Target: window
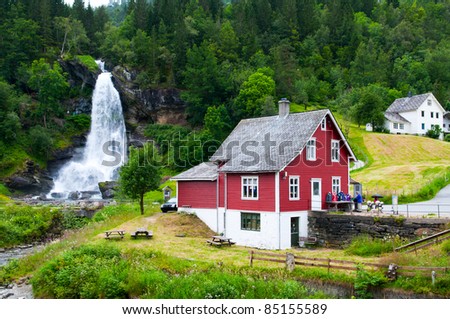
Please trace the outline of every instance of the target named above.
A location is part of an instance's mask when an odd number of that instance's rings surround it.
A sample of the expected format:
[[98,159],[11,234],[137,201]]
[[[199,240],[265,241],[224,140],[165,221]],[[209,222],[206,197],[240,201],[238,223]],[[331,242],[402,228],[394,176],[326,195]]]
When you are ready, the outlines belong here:
[[300,196],[299,195],[299,177],[297,176],[291,176],[289,179],[289,199],[292,200],[299,200]]
[[433,117],[434,113],[432,112],[430,112],[430,115],[432,119],[434,116]]
[[260,231],[260,214],[256,213],[241,213],[241,229],[243,230]]
[[242,199],[258,199],[258,177],[247,177],[243,176],[241,182],[242,180],[242,193],[241,195]]
[[340,192],[340,182],[341,178],[339,177],[332,177],[332,192],[337,194],[338,193]]
[[436,118],[439,118],[439,114],[440,113],[436,112]]
[[339,140],[332,140],[331,143],[331,156],[332,162],[339,162],[340,154],[340,144]]
[[398,129],[398,123],[394,123],[393,126],[394,129]]
[[312,139],[308,141],[306,147],[306,159],[309,160],[316,160],[316,140],[314,139]]
[[321,130],[326,130],[326,119],[324,118],[321,123]]
[[428,106],[432,105],[432,103],[431,99],[428,99],[427,102]]
[[401,123],[400,122],[399,127],[401,130],[404,130],[404,125],[405,124]]
[[422,123],[421,126],[422,130],[425,130],[425,123]]
[[421,116],[424,117],[425,115],[425,111],[422,110],[421,112]]

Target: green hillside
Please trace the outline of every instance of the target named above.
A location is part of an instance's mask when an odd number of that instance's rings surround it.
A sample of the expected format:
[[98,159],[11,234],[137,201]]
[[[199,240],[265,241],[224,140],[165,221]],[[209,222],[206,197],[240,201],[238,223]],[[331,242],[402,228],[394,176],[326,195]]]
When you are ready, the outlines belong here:
[[359,158],[368,164],[364,167],[351,173],[352,178],[363,184],[363,194],[380,193],[387,196],[394,194],[408,196],[422,192],[421,196],[417,196],[418,201],[434,195],[432,189],[441,188],[450,182],[450,143],[419,136],[385,134],[377,133],[370,133],[354,126],[350,126],[349,139]]

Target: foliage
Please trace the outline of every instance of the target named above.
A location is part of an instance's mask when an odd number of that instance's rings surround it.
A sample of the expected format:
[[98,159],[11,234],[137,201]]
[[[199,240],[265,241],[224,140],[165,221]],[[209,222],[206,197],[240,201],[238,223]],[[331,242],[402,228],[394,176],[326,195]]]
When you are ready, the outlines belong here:
[[273,70],[267,69],[260,69],[249,77],[242,85],[238,95],[234,102],[233,114],[238,119],[268,115],[273,115],[275,112],[275,108],[272,101],[272,105],[267,111],[264,107],[267,97],[273,97],[275,94],[275,82],[272,78]]
[[30,129],[29,134],[29,146],[31,150],[32,154],[39,158],[45,159],[49,158],[53,149],[54,143],[49,130],[45,128],[38,125]]
[[98,66],[95,60],[92,56],[88,55],[77,55],[76,58],[76,60],[80,62],[83,65],[87,67],[89,71],[94,73],[98,72],[99,67]]
[[442,245],[442,251],[448,255],[450,255],[450,240],[447,240],[443,242]]
[[29,79],[28,83],[31,89],[36,90],[39,103],[37,113],[43,117],[43,121],[44,127],[47,127],[47,114],[62,115],[62,109],[59,102],[65,95],[69,87],[61,68],[58,63],[54,63],[52,66],[43,59],[34,60],[29,71]]
[[[123,254],[115,247],[107,245],[85,245],[76,249],[68,251],[46,263],[33,277],[32,281],[34,295],[39,298],[125,298],[133,297],[165,299],[242,299],[271,298],[282,299],[287,298],[294,299],[315,297],[303,285],[292,279],[287,280],[282,278],[261,278],[256,275],[243,275],[228,269],[217,270],[166,256],[156,252],[139,253],[131,250],[128,254]],[[316,293],[320,297],[324,296]]]
[[387,280],[382,273],[376,272],[371,273],[365,270],[362,266],[358,266],[357,272],[354,284],[355,292],[355,297],[362,299],[367,299],[372,298],[372,294],[370,290],[374,288],[379,287],[386,283]]
[[59,210],[46,207],[36,208],[29,206],[3,206],[0,209],[0,228],[2,235],[0,238],[0,247],[10,247],[15,245],[31,243],[44,240],[55,235],[59,235],[62,230],[62,222],[63,218],[62,214]]
[[161,180],[160,173],[160,160],[158,159],[159,155],[155,147],[151,144],[145,144],[142,149],[132,148],[130,150],[128,161],[125,165],[121,167],[119,181],[120,191],[127,196],[133,199],[140,199],[140,204],[141,214],[144,214],[144,194],[149,191],[156,189],[159,185]]
[[47,263],[32,279],[33,293],[40,297],[65,299],[70,298],[106,298],[110,299],[127,297],[124,284],[128,271],[128,264],[122,259],[118,249],[106,246],[90,246],[86,245],[72,251],[68,251],[61,256]]
[[385,240],[377,238],[372,238],[366,235],[361,235],[353,239],[351,243],[345,250],[346,253],[354,255],[366,257],[371,256],[378,256],[385,253],[392,252],[397,243],[396,244],[397,239],[389,239]]
[[73,115],[66,117],[66,120],[65,127],[68,132],[74,134],[79,134],[87,132],[90,128],[91,120],[90,116],[86,114],[75,114],[77,115]]
[[430,137],[431,138],[438,139],[441,135],[443,131],[441,127],[438,125],[434,125],[431,129],[426,132],[426,136]]

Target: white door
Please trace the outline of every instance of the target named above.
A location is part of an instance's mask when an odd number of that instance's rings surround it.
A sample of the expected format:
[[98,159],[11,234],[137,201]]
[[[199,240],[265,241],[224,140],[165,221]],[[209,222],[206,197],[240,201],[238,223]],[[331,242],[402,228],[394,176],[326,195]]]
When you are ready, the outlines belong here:
[[321,183],[321,179],[312,179],[311,182],[311,210],[321,210],[322,208],[322,200]]

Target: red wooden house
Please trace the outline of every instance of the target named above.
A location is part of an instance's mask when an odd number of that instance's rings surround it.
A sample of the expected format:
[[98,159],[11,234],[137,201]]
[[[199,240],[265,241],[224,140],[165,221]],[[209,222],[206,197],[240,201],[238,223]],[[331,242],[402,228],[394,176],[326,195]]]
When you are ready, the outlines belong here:
[[289,101],[282,99],[279,103],[279,115],[242,120],[225,140],[211,159],[172,178],[177,181],[178,209],[196,213],[212,230],[230,237],[240,245],[271,249],[283,249],[298,245],[299,237],[308,237],[308,211],[321,210],[325,208],[325,197],[328,192],[349,192],[349,164],[357,159],[329,109],[300,113],[289,113]]

